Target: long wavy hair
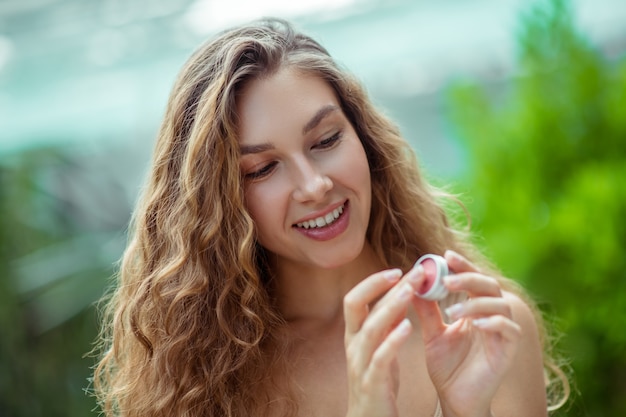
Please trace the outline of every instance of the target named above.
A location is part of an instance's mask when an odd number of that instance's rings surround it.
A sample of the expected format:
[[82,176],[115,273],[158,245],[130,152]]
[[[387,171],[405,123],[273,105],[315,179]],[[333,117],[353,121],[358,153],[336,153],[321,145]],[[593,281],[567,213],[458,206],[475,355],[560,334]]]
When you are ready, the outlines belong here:
[[[226,31],[200,47],[185,64],[173,88],[157,140],[147,184],[133,214],[129,242],[122,259],[115,291],[107,297],[99,346],[101,354],[94,376],[94,388],[106,416],[182,416],[253,416],[266,414],[276,405],[287,414],[294,414],[298,408],[292,392],[272,379],[277,370],[289,371],[284,359],[288,348],[283,332],[286,324],[277,309],[272,288],[272,277],[263,248],[257,243],[254,224],[244,205],[243,184],[239,166],[236,101],[243,87],[253,80],[271,75],[284,66],[322,78],[334,89],[343,110],[363,144],[371,168],[372,206],[367,238],[384,264],[408,270],[420,255],[454,249],[490,271],[494,271],[469,242],[468,236],[449,223],[443,202],[451,197],[428,184],[420,173],[414,153],[394,124],[374,108],[362,86],[346,71],[340,68],[320,44],[279,19],[266,19]],[[520,288],[502,277],[504,287],[524,297],[537,313],[537,323],[543,329],[540,313]],[[548,338],[544,338],[546,364],[551,365]]]

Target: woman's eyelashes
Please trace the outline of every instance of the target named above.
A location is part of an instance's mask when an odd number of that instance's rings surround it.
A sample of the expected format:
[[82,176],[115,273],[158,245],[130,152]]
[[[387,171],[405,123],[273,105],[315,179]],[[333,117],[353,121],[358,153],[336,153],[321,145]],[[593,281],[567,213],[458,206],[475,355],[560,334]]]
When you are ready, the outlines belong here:
[[320,142],[313,146],[314,149],[325,149],[333,147],[333,146],[339,142],[343,135],[343,131],[339,131],[329,137],[320,141]]
[[[272,161],[262,165],[259,169],[249,172],[244,175],[246,179],[251,180],[256,180],[261,179],[271,174],[277,165],[279,161]],[[321,150],[330,149],[339,143],[343,135],[343,131],[338,131],[331,136],[324,139],[318,142],[310,148],[316,150]]]
[[262,178],[270,174],[274,168],[277,164],[276,160],[271,162],[264,165],[259,169],[245,174],[245,178],[248,179],[253,180]]

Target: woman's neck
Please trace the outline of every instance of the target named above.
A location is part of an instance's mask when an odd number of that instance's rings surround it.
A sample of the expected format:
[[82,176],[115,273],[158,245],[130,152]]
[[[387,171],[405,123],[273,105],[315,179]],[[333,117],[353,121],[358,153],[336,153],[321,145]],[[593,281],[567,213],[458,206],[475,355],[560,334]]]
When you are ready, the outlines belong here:
[[343,321],[343,297],[359,282],[371,274],[384,268],[382,263],[370,245],[367,242],[359,256],[348,263],[333,269],[326,269],[285,262],[274,262],[273,268],[275,272],[278,306],[287,322],[305,322],[316,323],[320,325],[331,324],[339,320]]

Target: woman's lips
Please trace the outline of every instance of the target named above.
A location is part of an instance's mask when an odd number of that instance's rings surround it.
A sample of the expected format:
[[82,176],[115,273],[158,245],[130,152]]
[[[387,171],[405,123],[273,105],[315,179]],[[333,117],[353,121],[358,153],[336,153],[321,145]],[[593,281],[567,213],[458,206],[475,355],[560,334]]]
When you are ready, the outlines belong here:
[[[300,222],[292,227],[305,236],[315,240],[323,241],[330,240],[338,236],[347,229],[349,222],[349,201],[346,202],[325,215],[308,221],[308,229],[304,223],[306,222]],[[328,223],[327,218],[332,220]],[[315,223],[314,227],[311,222]]]

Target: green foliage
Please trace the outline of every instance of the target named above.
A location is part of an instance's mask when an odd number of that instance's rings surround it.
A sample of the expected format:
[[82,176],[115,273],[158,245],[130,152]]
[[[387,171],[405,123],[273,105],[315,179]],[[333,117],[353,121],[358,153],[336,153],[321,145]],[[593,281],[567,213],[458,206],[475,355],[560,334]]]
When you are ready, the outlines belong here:
[[558,327],[564,334],[560,347],[571,360],[574,376],[574,387],[579,390],[559,415],[598,417],[626,415],[626,399],[623,395],[626,381],[626,283],[626,110],[626,61],[608,61],[575,27],[570,9],[565,1],[553,0],[535,7],[524,19],[520,36],[519,74],[504,93],[493,94],[493,88],[475,85],[457,85],[451,89],[453,121],[470,155],[471,164],[465,185],[474,200],[469,206],[478,235],[483,237],[487,251],[508,275],[518,278],[539,300],[542,307],[559,320]]
[[0,341],[0,416],[18,417],[23,416],[83,416],[96,406],[94,399],[85,393],[93,359],[84,357],[95,339],[98,327],[93,308],[87,308],[102,294],[106,279],[112,272],[112,262],[102,251],[104,240],[102,234],[85,227],[79,220],[78,200],[66,199],[73,184],[66,176],[77,178],[73,161],[62,150],[40,149],[4,157],[0,162],[0,324],[2,330]]

